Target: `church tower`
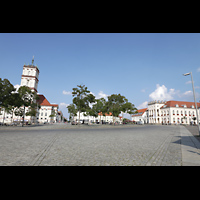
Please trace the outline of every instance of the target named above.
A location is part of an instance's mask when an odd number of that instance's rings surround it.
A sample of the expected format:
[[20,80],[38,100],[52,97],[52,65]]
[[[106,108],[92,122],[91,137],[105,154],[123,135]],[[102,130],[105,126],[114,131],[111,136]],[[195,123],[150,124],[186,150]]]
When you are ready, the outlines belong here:
[[37,89],[39,80],[38,79],[39,75],[39,71],[38,67],[34,65],[34,57],[33,55],[32,64],[30,65],[25,65],[23,66],[23,70],[21,80],[21,86],[28,86],[31,90],[36,92],[37,94]]

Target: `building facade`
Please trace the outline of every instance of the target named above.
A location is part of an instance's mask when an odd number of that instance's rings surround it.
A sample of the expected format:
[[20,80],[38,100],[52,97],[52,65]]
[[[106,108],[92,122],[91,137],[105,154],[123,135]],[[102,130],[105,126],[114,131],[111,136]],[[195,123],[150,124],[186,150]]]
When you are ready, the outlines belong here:
[[148,124],[147,114],[146,110],[147,112],[147,108],[143,108],[145,109],[139,109],[138,112],[132,115],[132,121],[138,122],[141,121],[146,124],[147,122]]
[[[38,123],[50,122],[54,123],[59,121],[58,106],[58,104],[50,104],[48,100],[43,96],[45,95],[39,95],[38,94],[39,98],[36,103],[38,104],[36,117],[26,116],[26,114],[24,120],[25,122]],[[25,65],[24,64],[21,78],[21,82],[20,86],[27,86],[33,91],[38,92],[39,72],[38,66],[34,66],[34,57],[33,57],[31,65]],[[1,109],[0,112],[0,122],[2,123],[9,124],[13,122],[21,122],[23,117],[17,116],[13,113],[8,113],[3,110],[5,109]],[[28,110],[26,106],[25,110],[25,114]]]
[[39,106],[40,104],[40,108],[38,109],[37,118],[37,122],[42,123],[54,123],[59,122],[58,105],[59,104],[50,104],[49,102],[44,95],[39,94],[38,97],[39,95],[39,100],[37,102]]
[[[98,117],[91,116],[87,115],[87,117],[85,112],[81,112],[80,115],[80,123],[94,123],[98,122],[101,123],[99,122],[106,123],[113,123],[113,117],[111,111],[108,115],[107,112],[104,117],[102,113],[98,113]],[[74,116],[74,121],[78,122],[79,118],[79,112],[77,112],[77,116]],[[120,123],[120,117],[114,117],[114,122]]]
[[39,80],[39,71],[38,67],[34,65],[34,59],[33,57],[32,64],[33,65],[25,65],[23,66],[23,70],[21,78],[21,86],[28,86],[31,90],[36,92],[37,93],[38,84]]
[[[178,101],[153,101],[149,102],[145,112],[146,113],[147,123],[154,124],[188,124],[186,125],[193,124],[197,124],[197,120],[195,104],[194,102]],[[197,109],[198,115],[200,118],[200,103],[197,103]],[[135,116],[132,116],[132,120],[133,118]]]
[[148,114],[148,122],[151,123],[162,123],[161,116],[161,112],[160,108],[164,105],[165,105],[166,102],[162,101],[152,101],[148,103],[147,116]]

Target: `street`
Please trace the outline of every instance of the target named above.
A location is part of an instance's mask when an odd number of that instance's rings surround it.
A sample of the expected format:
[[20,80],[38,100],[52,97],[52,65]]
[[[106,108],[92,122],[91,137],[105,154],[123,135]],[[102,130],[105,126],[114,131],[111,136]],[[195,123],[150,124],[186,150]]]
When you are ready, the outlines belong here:
[[[116,127],[108,126],[100,126],[96,127],[88,126],[71,126],[62,124],[60,125],[56,125],[36,127],[9,127],[4,128],[0,127],[0,165],[3,166],[170,166],[193,165],[200,165],[199,143],[185,127],[181,126],[166,126],[144,125],[120,126]],[[187,159],[191,157],[190,155],[194,155],[195,162]],[[188,140],[193,141],[194,145],[192,144],[188,145]],[[183,147],[182,138],[183,137],[185,142]],[[190,147],[190,151],[186,150]],[[183,151],[187,153],[183,155]]]

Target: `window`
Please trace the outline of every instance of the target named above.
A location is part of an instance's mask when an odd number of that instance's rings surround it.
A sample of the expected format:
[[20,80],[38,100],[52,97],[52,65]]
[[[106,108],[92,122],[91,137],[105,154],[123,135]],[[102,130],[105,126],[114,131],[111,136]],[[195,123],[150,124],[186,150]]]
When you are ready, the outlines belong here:
[[177,104],[174,106],[179,107],[179,105]]
[[177,109],[177,115],[179,115],[179,111]]
[[45,113],[45,116],[47,116],[47,113]]
[[43,112],[42,111],[41,116],[43,116]]
[[175,115],[175,110],[173,110],[173,115]]
[[187,111],[185,111],[185,115],[187,115]]

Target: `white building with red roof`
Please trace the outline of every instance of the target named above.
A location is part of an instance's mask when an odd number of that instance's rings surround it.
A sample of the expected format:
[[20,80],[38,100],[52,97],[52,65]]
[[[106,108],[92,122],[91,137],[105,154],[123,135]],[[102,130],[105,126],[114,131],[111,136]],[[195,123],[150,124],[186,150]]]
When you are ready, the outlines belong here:
[[40,105],[40,109],[38,111],[37,116],[37,120],[39,123],[43,123],[47,122],[47,123],[51,122],[54,123],[61,120],[58,119],[58,104],[50,104],[49,102],[44,95],[40,94],[37,96],[39,96],[39,100],[36,102]]
[[[58,107],[59,109],[58,104],[53,104],[49,103],[49,102],[44,95],[40,94],[39,95],[39,100],[37,100],[38,106],[38,112],[36,117],[26,116],[25,117],[24,121],[27,122],[37,122],[41,123],[48,122],[58,122],[59,120]],[[21,78],[21,85],[19,86],[27,86],[33,91],[37,92],[38,85],[39,79],[39,69],[37,65],[35,67],[34,62],[34,58],[33,56],[32,63],[32,64],[23,66],[23,70]],[[0,111],[0,122],[3,122],[7,124],[10,124],[11,122],[22,121],[22,117],[18,116],[15,116],[14,111],[12,114],[4,112],[5,111]],[[25,112],[27,112],[28,108],[27,109],[26,107]]]
[[[194,102],[180,101],[170,100],[172,101],[152,101],[148,103],[148,107],[146,111],[147,121],[147,123],[154,124],[196,124],[197,122],[196,110]],[[200,103],[197,103],[197,107],[198,114],[200,117],[199,113]],[[139,109],[138,112],[140,111]]]
[[[80,123],[94,123],[98,122],[107,123],[113,123],[113,117],[111,111],[109,114],[107,113],[106,112],[104,116],[101,111],[101,113],[98,113],[98,117],[91,116],[87,115],[87,117],[85,112],[81,112],[80,115]],[[120,123],[120,117],[114,117],[114,122]],[[78,122],[79,118],[79,112],[77,112],[77,116],[74,117],[74,121]]]
[[147,123],[147,111],[146,113],[147,109],[148,108],[143,108],[145,109],[141,109],[137,110],[137,113],[133,114],[132,117],[132,121],[135,121],[136,123],[140,121],[144,122],[142,123]]

